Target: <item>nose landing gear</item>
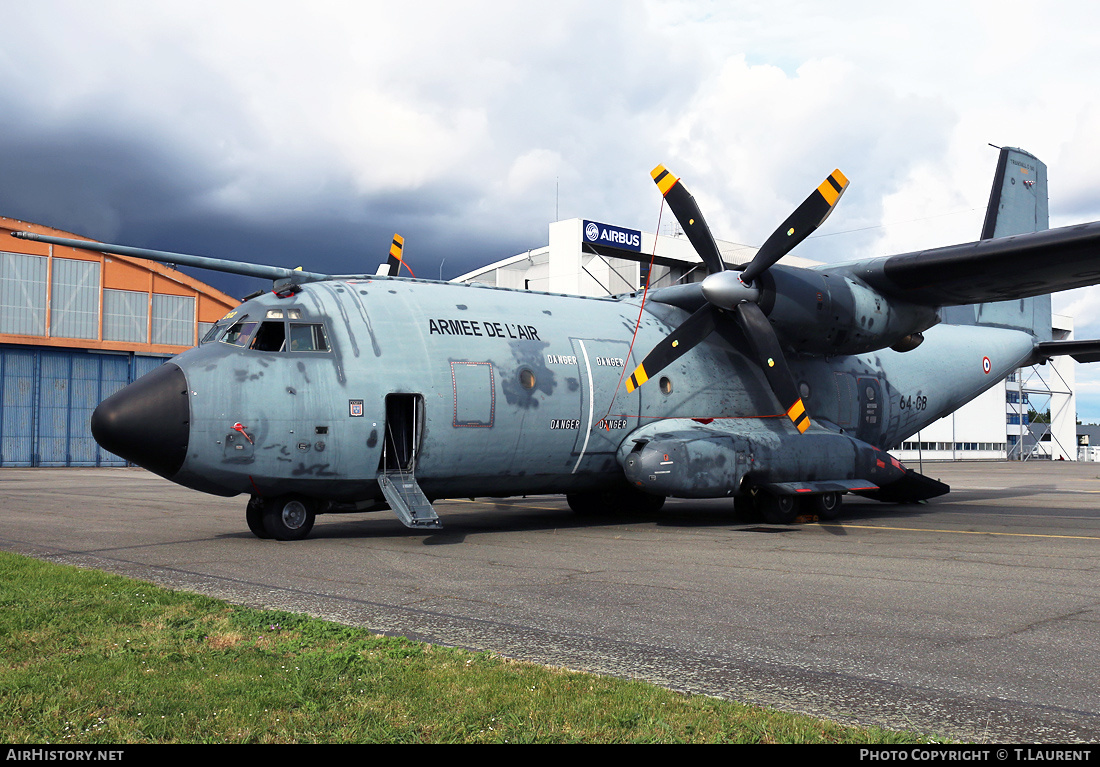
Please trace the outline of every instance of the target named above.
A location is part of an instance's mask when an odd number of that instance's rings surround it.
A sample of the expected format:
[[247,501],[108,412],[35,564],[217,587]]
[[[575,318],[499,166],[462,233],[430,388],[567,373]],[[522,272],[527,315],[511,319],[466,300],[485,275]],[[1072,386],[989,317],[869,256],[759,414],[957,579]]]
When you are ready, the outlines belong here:
[[283,541],[300,540],[308,536],[315,522],[316,510],[316,502],[306,497],[294,495],[284,495],[265,498],[252,495],[246,510],[246,520],[251,531],[259,538],[270,538]]

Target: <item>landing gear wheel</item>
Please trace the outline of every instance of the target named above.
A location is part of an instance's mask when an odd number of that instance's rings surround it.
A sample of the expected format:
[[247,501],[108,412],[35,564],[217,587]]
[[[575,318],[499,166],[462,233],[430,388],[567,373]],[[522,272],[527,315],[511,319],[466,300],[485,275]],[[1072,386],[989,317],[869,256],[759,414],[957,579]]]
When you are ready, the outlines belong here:
[[566,497],[570,509],[579,516],[594,516],[611,512],[607,505],[607,500],[602,494],[592,493],[582,493],[580,494],[567,494]]
[[748,495],[741,495],[733,497],[734,518],[740,523],[751,523],[758,522],[761,517],[760,511],[757,506],[752,497]]
[[310,499],[294,495],[286,495],[273,498],[264,499],[263,514],[263,526],[269,537],[283,541],[303,539],[309,534],[314,524],[316,511],[313,503]]
[[263,523],[263,514],[264,504],[263,499],[258,496],[252,495],[248,503],[246,509],[246,521],[251,532],[259,538],[266,539],[271,537],[267,532]]
[[661,510],[665,502],[665,496],[651,494],[628,485],[619,490],[612,491],[607,494],[611,499],[611,507],[615,513],[628,515],[635,514],[647,515],[656,513]]
[[665,504],[665,497],[646,493],[629,486],[618,490],[592,493],[567,494],[566,498],[571,510],[581,516],[652,514],[658,512]]
[[806,499],[809,505],[809,512],[824,520],[835,520],[839,517],[841,512],[842,498],[840,493],[832,492],[813,496],[810,498]]
[[798,517],[798,499],[791,495],[779,495],[762,492],[756,496],[756,503],[765,521],[772,524],[790,524]]

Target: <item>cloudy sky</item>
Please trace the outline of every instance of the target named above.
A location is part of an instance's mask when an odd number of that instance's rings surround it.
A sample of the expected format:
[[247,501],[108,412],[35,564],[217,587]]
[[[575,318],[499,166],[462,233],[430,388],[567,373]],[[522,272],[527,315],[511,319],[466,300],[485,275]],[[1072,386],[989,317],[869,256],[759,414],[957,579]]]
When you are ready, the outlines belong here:
[[[546,242],[549,221],[580,216],[653,231],[661,203],[648,172],[657,162],[668,165],[696,195],[718,237],[756,245],[836,166],[853,182],[838,210],[797,255],[832,262],[977,239],[999,145],[1022,146],[1049,165],[1052,227],[1100,219],[1100,5],[1081,2],[741,2],[609,0],[534,2],[230,2],[0,0],[0,213],[107,241],[340,273],[374,271],[396,230],[406,236],[406,255],[419,276],[449,277]],[[1055,297],[1055,306],[1076,315],[1077,337],[1100,337],[1100,290]],[[1100,376],[1079,365],[1081,417],[1100,422]],[[239,295],[253,286],[206,274],[208,281]]]

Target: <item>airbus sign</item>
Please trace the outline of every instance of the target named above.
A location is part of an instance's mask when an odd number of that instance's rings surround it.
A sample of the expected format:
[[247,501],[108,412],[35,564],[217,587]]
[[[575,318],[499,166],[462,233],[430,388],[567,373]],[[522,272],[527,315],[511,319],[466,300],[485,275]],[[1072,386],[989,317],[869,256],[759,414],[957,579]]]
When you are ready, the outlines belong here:
[[621,249],[636,251],[641,251],[641,232],[637,230],[631,230],[602,223],[585,220],[583,224],[583,235],[584,241],[596,244],[605,245]]

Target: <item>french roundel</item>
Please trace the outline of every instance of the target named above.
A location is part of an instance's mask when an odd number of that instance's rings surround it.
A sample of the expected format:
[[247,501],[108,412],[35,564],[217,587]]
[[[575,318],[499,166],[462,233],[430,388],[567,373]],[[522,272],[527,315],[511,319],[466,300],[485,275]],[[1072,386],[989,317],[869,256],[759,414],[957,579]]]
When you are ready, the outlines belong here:
[[991,371],[991,360],[987,357],[983,357],[982,364],[983,370],[985,374],[989,374]]

